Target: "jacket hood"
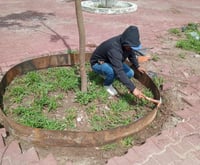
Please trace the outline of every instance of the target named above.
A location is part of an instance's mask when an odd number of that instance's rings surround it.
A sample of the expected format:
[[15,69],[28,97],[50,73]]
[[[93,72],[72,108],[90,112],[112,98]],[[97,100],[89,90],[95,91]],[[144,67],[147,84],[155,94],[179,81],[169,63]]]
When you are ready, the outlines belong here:
[[122,33],[121,37],[121,41],[120,39],[122,45],[124,46],[137,47],[140,45],[140,40],[139,31],[137,27],[135,26],[130,26]]

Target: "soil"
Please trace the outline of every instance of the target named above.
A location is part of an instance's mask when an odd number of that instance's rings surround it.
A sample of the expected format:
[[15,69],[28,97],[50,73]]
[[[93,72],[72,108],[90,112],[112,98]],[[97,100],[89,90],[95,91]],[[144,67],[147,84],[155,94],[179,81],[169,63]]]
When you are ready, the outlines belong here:
[[[161,38],[162,42],[162,50],[156,54],[160,58],[156,61],[151,60],[141,64],[147,71],[152,71],[158,75],[164,78],[163,90],[161,90],[162,104],[155,120],[148,127],[134,135],[133,136],[133,145],[141,145],[145,143],[146,139],[154,135],[159,135],[163,129],[167,129],[175,126],[183,120],[180,117],[176,116],[175,112],[184,108],[184,103],[181,97],[184,94],[180,92],[180,89],[187,85],[187,81],[188,77],[197,75],[200,69],[199,63],[197,59],[199,59],[200,55],[196,54],[196,53],[175,48],[175,44],[177,39],[176,36],[169,34]],[[50,147],[42,148],[38,146],[34,146],[39,154],[40,158],[46,157],[48,153],[53,153],[58,162],[58,164],[63,165],[68,161],[72,161],[74,165],[91,165],[95,164],[102,165],[111,157],[123,155],[127,152],[129,148],[122,147],[118,141],[118,147],[113,150],[112,149],[107,151],[102,149],[99,147],[77,148],[69,147]],[[33,146],[24,141],[20,141],[21,146],[23,150],[26,150]],[[7,140],[8,141],[12,140],[15,137],[9,136]],[[180,54],[184,55],[184,58],[179,56]]]

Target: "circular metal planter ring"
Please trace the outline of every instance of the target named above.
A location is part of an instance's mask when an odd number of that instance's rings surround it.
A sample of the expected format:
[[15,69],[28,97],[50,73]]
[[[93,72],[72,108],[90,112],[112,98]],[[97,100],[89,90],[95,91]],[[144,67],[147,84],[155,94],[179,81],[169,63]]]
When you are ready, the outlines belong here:
[[[128,125],[119,127],[112,129],[100,131],[92,131],[88,132],[78,131],[68,131],[48,130],[30,127],[17,123],[8,116],[6,116],[3,110],[3,97],[6,88],[12,81],[16,76],[21,75],[30,71],[48,68],[50,67],[67,66],[71,66],[78,63],[78,55],[58,54],[52,55],[44,56],[26,61],[19,64],[15,66],[6,72],[1,81],[0,86],[0,103],[1,107],[0,114],[1,121],[8,132],[22,139],[35,144],[43,146],[58,146],[62,147],[67,146],[79,147],[94,146],[98,146],[113,142],[133,134],[141,130],[147,126],[153,121],[156,116],[158,109],[156,105],[147,115],[132,123]],[[140,75],[135,69],[135,78],[139,80],[142,84],[151,90],[154,96],[154,99],[161,100],[159,91],[156,86],[150,78],[145,74]],[[88,60],[91,54],[89,52],[86,56],[86,60]],[[133,69],[135,68],[131,66]]]
[[123,1],[118,1],[115,5],[114,7],[110,7],[108,8],[104,7],[100,7],[100,5],[98,1],[91,1],[87,0],[89,1],[82,1],[81,4],[83,10],[91,13],[104,14],[120,14],[133,12],[137,10],[137,5],[135,3]]

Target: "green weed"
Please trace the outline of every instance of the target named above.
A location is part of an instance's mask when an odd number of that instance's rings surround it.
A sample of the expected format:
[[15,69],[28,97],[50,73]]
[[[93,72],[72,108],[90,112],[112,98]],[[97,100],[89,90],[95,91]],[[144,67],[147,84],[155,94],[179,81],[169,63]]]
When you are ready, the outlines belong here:
[[[152,98],[153,96],[152,92],[149,90],[149,89],[145,88],[141,91],[143,92],[145,96]],[[139,105],[144,106],[150,103],[149,102],[149,101],[145,99],[140,99],[138,102]],[[153,104],[152,103],[152,105],[153,105]]]
[[[133,95],[129,94],[127,89],[117,80],[114,82],[114,86],[122,93],[121,97],[116,100],[108,99],[109,95],[103,87],[103,79],[95,74],[94,72],[88,72],[88,92],[80,92],[80,77],[78,73],[77,66],[73,67],[65,67],[51,68],[44,70],[30,72],[22,76],[15,79],[6,91],[5,98],[9,99],[11,105],[15,105],[14,109],[10,110],[6,106],[6,113],[14,115],[14,118],[19,122],[28,126],[39,128],[64,130],[62,129],[75,129],[76,125],[77,109],[74,107],[62,107],[63,100],[69,91],[73,92],[75,95],[74,103],[78,103],[85,109],[91,129],[94,131],[109,129],[130,124],[135,119],[144,116],[145,112],[141,112],[138,110],[136,116],[134,113],[136,108],[140,109],[141,106],[145,106],[143,102],[141,105]],[[61,107],[65,109],[64,114],[62,119],[53,119],[48,116],[55,114],[57,109]],[[138,103],[133,107],[133,102]],[[32,99],[27,103],[26,101]]]
[[101,147],[99,148],[106,151],[115,150],[117,147],[117,143],[112,143],[110,144],[105,145]]
[[181,36],[181,32],[180,29],[176,28],[173,28],[169,30],[170,33],[176,35],[177,36]]
[[152,78],[153,81],[155,85],[159,88],[163,85],[164,81],[165,80],[161,77],[156,76]]
[[77,116],[77,110],[74,108],[70,108],[65,111],[66,115],[65,118],[66,128],[70,129],[74,129],[76,127],[75,122],[75,120]]
[[188,23],[188,24],[185,28],[186,31],[198,31],[199,25],[200,24],[194,23],[190,22],[192,23]]
[[133,144],[133,140],[134,140],[132,136],[128,136],[130,137],[126,137],[121,140],[121,143],[123,147],[127,147],[127,148],[132,146]]
[[[199,54],[200,54],[200,42],[192,37],[190,36],[188,36],[187,39],[178,41],[177,40],[176,47],[181,48],[187,50],[191,50]],[[199,34],[200,36],[200,33]]]
[[81,104],[82,105],[86,105],[97,97],[95,93],[93,92],[86,92],[78,91],[76,94],[76,96],[75,101]]
[[112,102],[109,107],[111,108],[113,112],[121,112],[128,111],[130,109],[130,105],[128,104],[129,103],[123,100],[120,100],[116,102]]
[[63,130],[66,126],[64,122],[51,119],[49,119],[45,116],[42,113],[37,107],[22,107],[20,106],[13,110],[13,113],[20,117],[17,117],[16,119],[19,123],[24,124],[24,125],[36,128],[41,128],[53,130]]
[[111,112],[113,111],[109,112],[108,112],[105,116],[107,124],[106,127],[108,129],[117,127],[130,124],[132,120],[132,116],[128,115],[122,115],[121,113]]
[[78,50],[73,50],[69,49],[68,51],[67,49],[67,54],[77,54],[78,52]]
[[185,28],[184,32],[185,36],[184,39],[181,39],[177,41],[176,46],[176,47],[190,51],[193,51],[199,54],[200,54],[200,37],[199,24],[189,23]]
[[106,129],[105,123],[106,119],[105,120],[104,116],[101,116],[97,114],[94,114],[90,120],[90,121],[92,128],[93,131],[98,131]]
[[151,59],[156,62],[159,60],[159,56],[157,54],[153,54]]
[[13,87],[10,91],[9,89],[10,95],[9,97],[12,99],[12,102],[17,103],[21,103],[26,94],[26,90],[24,90],[24,87],[20,86],[15,86],[17,87]]

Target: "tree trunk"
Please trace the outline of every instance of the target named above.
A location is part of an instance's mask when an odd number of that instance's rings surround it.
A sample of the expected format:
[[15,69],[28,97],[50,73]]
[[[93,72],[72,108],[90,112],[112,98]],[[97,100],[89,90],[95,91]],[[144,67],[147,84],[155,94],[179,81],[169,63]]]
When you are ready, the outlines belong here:
[[75,4],[76,12],[77,22],[79,34],[79,51],[80,67],[81,84],[81,90],[82,92],[86,92],[87,90],[87,79],[85,67],[85,30],[83,20],[83,18],[81,4],[81,0],[75,0]]

